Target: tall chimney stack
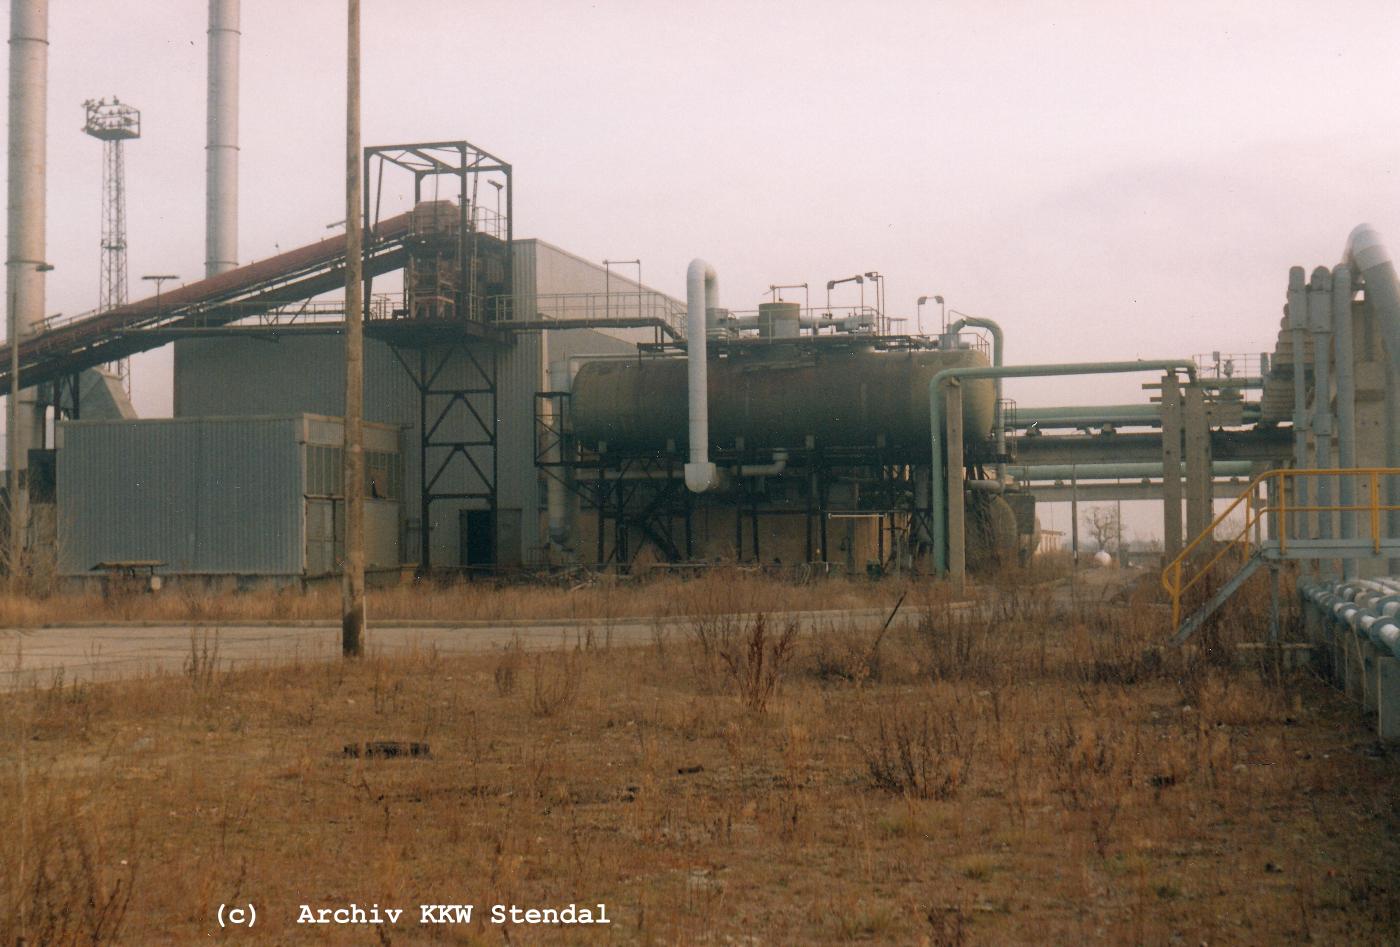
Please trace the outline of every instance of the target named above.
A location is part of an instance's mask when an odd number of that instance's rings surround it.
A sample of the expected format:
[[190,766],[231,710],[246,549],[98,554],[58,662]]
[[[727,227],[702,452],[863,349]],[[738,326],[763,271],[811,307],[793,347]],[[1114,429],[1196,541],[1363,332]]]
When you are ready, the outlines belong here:
[[206,277],[234,268],[237,264],[238,218],[238,101],[240,29],[240,0],[209,0],[206,174]]
[[[36,331],[43,321],[45,304],[46,201],[46,117],[48,38],[48,0],[12,0],[9,47],[8,206],[8,232],[6,270],[8,316],[20,340]],[[10,458],[16,470],[25,470],[29,448],[37,445],[43,422],[34,387],[20,395]]]

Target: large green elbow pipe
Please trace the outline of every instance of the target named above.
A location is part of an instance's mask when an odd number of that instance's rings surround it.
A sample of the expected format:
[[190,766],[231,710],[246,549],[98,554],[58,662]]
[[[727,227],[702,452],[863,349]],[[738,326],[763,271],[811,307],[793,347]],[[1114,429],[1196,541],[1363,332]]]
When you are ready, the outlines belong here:
[[[1004,350],[1004,333],[998,323],[990,319],[954,312],[961,317],[948,327],[947,334],[954,337],[966,326],[988,329],[993,339],[993,366],[999,368],[1003,366]],[[994,429],[998,459],[1005,456],[1005,420],[1003,416],[1002,382],[999,376],[994,381]],[[999,459],[995,469],[998,481],[1005,481],[1005,463]]]
[[1184,372],[1193,384],[1196,380],[1196,366],[1193,361],[1178,359],[1026,365],[1007,367],[1003,366],[951,368],[940,372],[929,382],[931,456],[930,470],[932,521],[935,572],[941,576],[947,574],[948,562],[947,494],[944,476],[942,444],[945,415],[943,385],[953,379],[975,378],[1040,377],[1129,373],[1147,371]]

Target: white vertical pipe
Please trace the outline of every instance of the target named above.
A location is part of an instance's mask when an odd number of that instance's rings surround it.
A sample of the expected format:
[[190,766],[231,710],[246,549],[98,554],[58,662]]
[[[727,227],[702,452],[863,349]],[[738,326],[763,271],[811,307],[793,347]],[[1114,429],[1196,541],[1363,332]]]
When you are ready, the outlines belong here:
[[689,447],[689,461],[685,466],[685,483],[692,492],[702,493],[716,485],[718,471],[708,457],[709,436],[708,405],[707,339],[709,327],[708,313],[718,309],[718,286],[716,272],[707,262],[697,258],[690,263],[687,273],[687,340]]
[[238,218],[238,164],[240,0],[209,0],[207,102],[206,171],[206,276],[212,276],[237,266]]
[[[1330,468],[1332,464],[1331,384],[1330,373],[1332,309],[1332,281],[1330,272],[1324,267],[1318,267],[1313,271],[1308,296],[1308,321],[1313,343],[1314,386],[1313,413],[1314,453],[1318,468]],[[1316,482],[1315,491],[1318,507],[1331,505],[1332,486],[1329,477],[1319,477]],[[1332,539],[1332,514],[1320,511],[1317,515],[1319,538]]]
[[[1336,412],[1339,467],[1351,468],[1356,466],[1355,390],[1355,358],[1353,337],[1352,288],[1350,269],[1345,263],[1336,267],[1333,272],[1332,312],[1336,374]],[[1356,483],[1351,477],[1343,476],[1339,486],[1340,505],[1344,507],[1355,505]],[[1343,539],[1355,538],[1355,513],[1342,512],[1340,522],[1340,534]],[[1343,560],[1344,579],[1356,578],[1357,559]]]
[[[8,231],[6,266],[9,340],[12,344],[33,332],[43,321],[45,303],[45,273],[41,270],[46,254],[46,120],[48,37],[48,0],[12,0],[9,46]],[[26,470],[28,448],[37,445],[43,422],[42,408],[36,401],[37,390],[32,387],[18,396],[9,438],[9,465],[14,472]],[[25,489],[21,483],[15,490],[15,522],[27,523],[24,511]]]

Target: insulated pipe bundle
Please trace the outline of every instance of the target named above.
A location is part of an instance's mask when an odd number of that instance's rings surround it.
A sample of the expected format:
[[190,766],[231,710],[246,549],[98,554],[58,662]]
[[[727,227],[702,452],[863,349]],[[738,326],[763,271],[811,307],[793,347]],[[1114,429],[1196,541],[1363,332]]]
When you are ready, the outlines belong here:
[[[1344,262],[1349,266],[1353,288],[1358,283],[1364,286],[1367,304],[1375,314],[1384,342],[1387,355],[1386,396],[1386,466],[1400,467],[1400,406],[1396,403],[1400,395],[1400,283],[1390,256],[1376,231],[1368,224],[1360,224],[1349,235],[1344,254]],[[1400,484],[1393,478],[1387,478],[1387,505],[1400,507]],[[1390,535],[1400,535],[1400,511],[1390,510],[1387,517]],[[1400,567],[1400,563],[1392,561],[1392,572]]]
[[1400,286],[1390,255],[1382,243],[1379,234],[1368,224],[1360,224],[1352,231],[1347,242],[1344,259],[1351,269],[1353,281],[1359,280],[1365,285],[1368,301],[1380,317],[1380,326],[1385,342],[1390,365],[1400,373]]
[[[1331,432],[1331,381],[1330,377],[1332,310],[1332,276],[1326,268],[1318,267],[1313,272],[1309,286],[1307,312],[1308,326],[1312,339],[1314,378],[1314,389],[1312,427],[1314,436],[1314,451],[1317,468],[1329,469],[1332,465]],[[1324,507],[1332,505],[1330,477],[1320,477],[1316,486],[1317,506]],[[1317,515],[1318,537],[1322,539],[1332,539],[1331,514],[1320,511]]]
[[1357,581],[1338,583],[1311,583],[1303,585],[1300,590],[1304,598],[1316,605],[1320,611],[1335,623],[1348,627],[1376,647],[1395,657],[1400,657],[1400,587],[1390,583]]

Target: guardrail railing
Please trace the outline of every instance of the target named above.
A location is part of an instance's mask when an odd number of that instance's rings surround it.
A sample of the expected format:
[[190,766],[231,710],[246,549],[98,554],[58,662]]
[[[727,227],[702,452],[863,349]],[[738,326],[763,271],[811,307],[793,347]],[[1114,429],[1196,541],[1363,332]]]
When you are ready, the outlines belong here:
[[[1381,514],[1400,509],[1400,505],[1383,502],[1389,478],[1400,478],[1400,468],[1362,467],[1315,469],[1276,469],[1261,474],[1164,568],[1160,582],[1171,598],[1173,627],[1180,627],[1184,598],[1226,562],[1246,562],[1257,550],[1275,550],[1279,558],[1312,559],[1359,558],[1381,554],[1384,545],[1400,539],[1400,535],[1391,535]],[[1352,502],[1341,502],[1343,483],[1351,487]]]

